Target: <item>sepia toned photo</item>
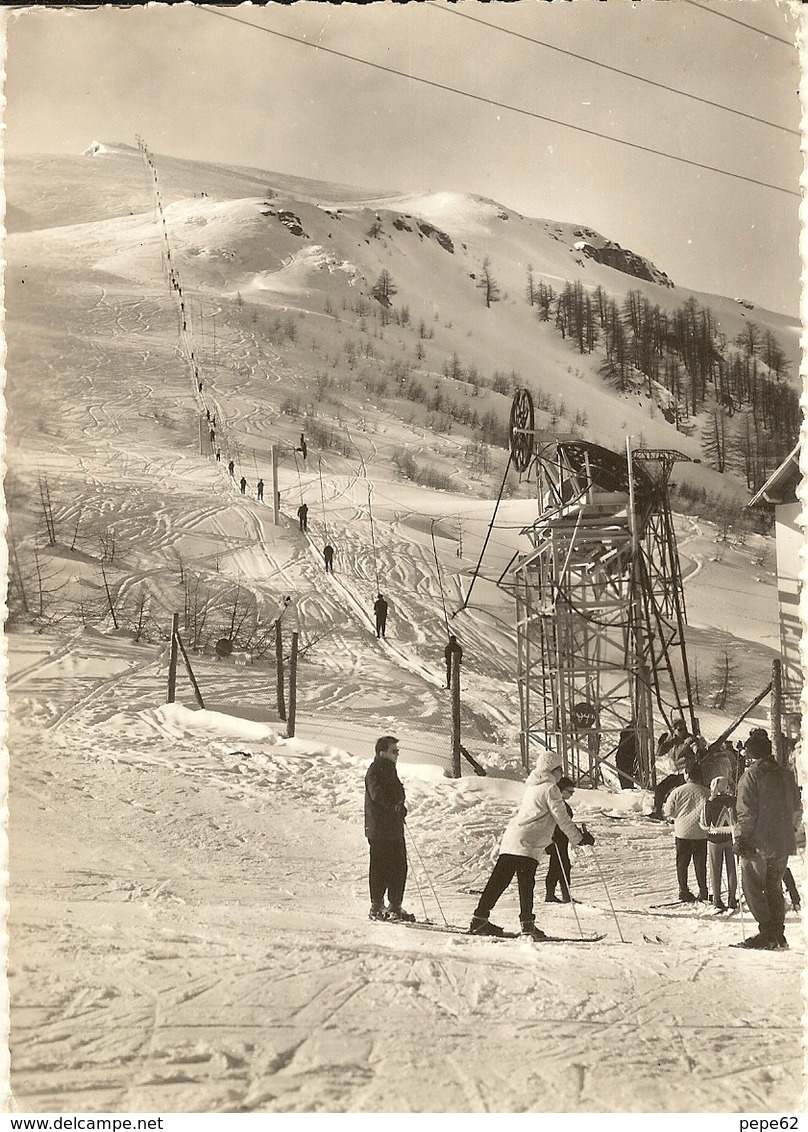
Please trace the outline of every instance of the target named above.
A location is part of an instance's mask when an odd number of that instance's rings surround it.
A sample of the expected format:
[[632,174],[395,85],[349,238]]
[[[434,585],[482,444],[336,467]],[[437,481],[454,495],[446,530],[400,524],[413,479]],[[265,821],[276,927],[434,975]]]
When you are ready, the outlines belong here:
[[802,19],[798,4],[771,0],[535,0],[4,7],[3,107],[7,758],[7,1114],[134,1114],[133,1128],[178,1115],[361,1114],[546,1114],[587,1124],[614,1114],[796,1114],[803,1112],[804,845],[801,741],[800,263]]

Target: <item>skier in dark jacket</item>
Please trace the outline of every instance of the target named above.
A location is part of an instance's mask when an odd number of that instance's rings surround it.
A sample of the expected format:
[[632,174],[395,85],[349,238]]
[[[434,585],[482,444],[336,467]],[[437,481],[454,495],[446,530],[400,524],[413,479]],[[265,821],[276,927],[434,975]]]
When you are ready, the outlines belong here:
[[307,531],[307,526],[308,506],[304,501],[299,507],[297,511],[299,522],[299,527],[300,531]]
[[263,503],[264,482],[262,478],[257,481],[257,500]]
[[386,624],[388,609],[388,604],[380,592],[374,604],[375,624],[376,637],[384,638],[386,634]]
[[333,574],[334,572],[333,565],[334,553],[334,549],[331,544],[327,544],[324,548],[323,555],[324,553],[325,572]]
[[240,482],[240,490],[242,495],[246,494],[247,482],[246,478],[242,476]]
[[758,924],[759,934],[746,939],[741,946],[752,949],[780,950],[788,947],[784,932],[785,907],[783,895],[783,879],[789,856],[796,852],[794,815],[800,803],[796,785],[789,771],[777,765],[771,757],[771,743],[765,729],[755,728],[744,745],[748,765],[738,783],[735,847],[740,863],[742,889],[750,910]]
[[621,790],[628,789],[634,789],[635,783],[633,779],[637,776],[636,759],[636,735],[634,726],[630,725],[622,730],[615,757],[615,761],[618,771],[619,781]]
[[451,681],[454,664],[460,665],[462,661],[463,650],[455,634],[450,634],[447,646],[444,651],[446,666],[446,684],[447,688],[451,687]]
[[[545,902],[554,902],[569,903],[572,899],[570,889],[570,878],[571,868],[569,856],[569,837],[557,824],[550,844],[545,851],[549,856],[549,863],[545,881]],[[570,820],[574,816],[569,801],[574,791],[574,783],[568,777],[562,777],[557,784]],[[556,886],[560,886],[561,896],[556,896]]]
[[[397,774],[396,764],[399,753],[398,738],[387,735],[379,738],[375,745],[375,757],[366,774],[364,803],[365,833],[369,843],[369,885],[371,904],[368,917],[375,920],[414,921],[414,915],[403,910],[402,905],[407,875],[407,861],[404,826],[407,813],[404,787]],[[388,908],[384,904],[385,894],[388,899]]]

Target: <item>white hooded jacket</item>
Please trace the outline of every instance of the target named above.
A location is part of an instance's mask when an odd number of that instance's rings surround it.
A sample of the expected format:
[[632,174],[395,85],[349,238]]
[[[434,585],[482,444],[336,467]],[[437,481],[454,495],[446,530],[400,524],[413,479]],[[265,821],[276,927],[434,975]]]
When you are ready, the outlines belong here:
[[533,770],[528,777],[519,810],[506,827],[500,846],[500,853],[531,857],[540,862],[544,859],[544,851],[550,844],[557,824],[565,834],[573,846],[580,845],[582,833],[569,817],[562,797],[554,778],[553,771],[562,765],[560,757],[554,752],[547,751],[540,755]]

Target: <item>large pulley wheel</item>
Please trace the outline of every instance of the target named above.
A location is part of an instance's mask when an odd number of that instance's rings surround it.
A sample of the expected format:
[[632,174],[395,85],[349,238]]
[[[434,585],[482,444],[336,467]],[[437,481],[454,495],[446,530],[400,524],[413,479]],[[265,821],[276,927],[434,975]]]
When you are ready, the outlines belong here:
[[516,390],[512,405],[509,423],[509,433],[510,449],[513,465],[521,473],[528,469],[533,458],[534,430],[535,426],[534,407],[531,394],[526,388]]

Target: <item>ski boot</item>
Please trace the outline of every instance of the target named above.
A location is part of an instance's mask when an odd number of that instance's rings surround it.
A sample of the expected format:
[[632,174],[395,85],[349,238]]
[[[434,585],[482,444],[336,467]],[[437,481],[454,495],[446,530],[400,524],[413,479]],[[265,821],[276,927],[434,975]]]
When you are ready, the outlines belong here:
[[535,920],[523,920],[521,923],[521,938],[528,939],[534,942],[540,942],[548,938],[546,934],[540,929],[535,926]]
[[390,907],[387,912],[386,919],[390,922],[415,922],[416,916],[400,907],[396,908]]
[[500,936],[504,935],[504,929],[497,925],[491,923],[487,916],[482,916],[474,915],[470,923],[469,934],[473,935],[488,936]]

